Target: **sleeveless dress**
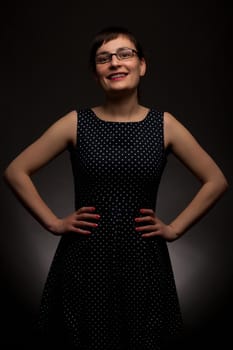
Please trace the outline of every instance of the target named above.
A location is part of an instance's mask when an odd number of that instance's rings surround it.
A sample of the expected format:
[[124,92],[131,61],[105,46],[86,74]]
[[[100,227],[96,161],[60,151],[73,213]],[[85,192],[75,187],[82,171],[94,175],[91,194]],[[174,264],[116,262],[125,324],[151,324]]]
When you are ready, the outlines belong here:
[[164,148],[163,121],[163,112],[151,107],[144,120],[137,122],[117,122],[103,121],[89,108],[83,108],[78,111],[77,146],[69,148],[74,179],[75,197],[75,208],[92,205],[96,208],[95,213],[99,214],[98,227],[91,229],[91,235],[83,235],[75,233],[65,234],[59,242],[48,276],[43,293],[40,307],[39,328],[46,336],[46,344],[64,344],[64,349],[95,350],[155,350],[164,349],[166,344],[174,341],[182,327],[182,319],[172,267],[166,242],[160,237],[144,238],[134,229],[139,225],[135,221],[136,217],[142,216],[139,211],[141,207],[156,210],[156,198],[161,177],[167,161],[167,155]]

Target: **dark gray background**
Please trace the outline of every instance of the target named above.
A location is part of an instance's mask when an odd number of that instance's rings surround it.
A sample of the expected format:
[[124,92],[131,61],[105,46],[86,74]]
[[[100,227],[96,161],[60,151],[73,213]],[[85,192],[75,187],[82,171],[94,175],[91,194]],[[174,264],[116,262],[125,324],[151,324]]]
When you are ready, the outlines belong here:
[[[24,148],[38,137],[52,123],[70,110],[85,106],[92,106],[101,102],[102,96],[94,81],[87,64],[89,45],[92,35],[107,25],[123,25],[131,29],[142,42],[148,57],[148,71],[142,82],[142,103],[169,111],[185,124],[220,166],[230,182],[230,188],[221,200],[204,219],[179,240],[169,245],[175,275],[187,332],[188,349],[195,347],[208,349],[210,344],[218,344],[223,349],[228,340],[232,343],[232,289],[233,240],[231,220],[232,214],[232,191],[231,187],[232,169],[231,143],[232,139],[232,50],[232,8],[223,1],[157,1],[152,4],[146,1],[139,2],[119,1],[115,2],[105,1],[90,3],[71,2],[67,1],[48,5],[20,2],[16,5],[6,5],[1,10],[1,168],[2,172],[10,161]],[[38,309],[39,301],[49,266],[59,239],[48,233],[28,214],[1,179],[1,296],[1,340],[3,348],[30,343],[30,328]],[[64,153],[36,175],[34,179],[42,195],[57,215],[65,215],[73,211],[73,184],[68,153]],[[161,184],[158,201],[158,214],[166,221],[175,216],[186,204],[198,188],[198,182],[171,156]]]

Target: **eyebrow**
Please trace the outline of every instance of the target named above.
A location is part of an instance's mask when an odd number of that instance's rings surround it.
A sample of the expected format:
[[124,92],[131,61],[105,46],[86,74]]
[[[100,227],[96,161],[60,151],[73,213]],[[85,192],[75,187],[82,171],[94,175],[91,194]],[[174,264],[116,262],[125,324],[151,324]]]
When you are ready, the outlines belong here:
[[101,51],[96,54],[97,55],[102,54],[106,54],[111,52],[109,51]]

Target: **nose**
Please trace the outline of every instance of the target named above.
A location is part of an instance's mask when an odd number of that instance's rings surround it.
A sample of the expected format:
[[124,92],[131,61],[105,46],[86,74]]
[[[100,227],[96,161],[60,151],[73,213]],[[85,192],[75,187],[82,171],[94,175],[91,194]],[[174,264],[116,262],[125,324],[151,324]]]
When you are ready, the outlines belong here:
[[114,65],[118,65],[119,63],[119,58],[118,60],[117,55],[118,54],[115,53],[111,54],[111,64]]

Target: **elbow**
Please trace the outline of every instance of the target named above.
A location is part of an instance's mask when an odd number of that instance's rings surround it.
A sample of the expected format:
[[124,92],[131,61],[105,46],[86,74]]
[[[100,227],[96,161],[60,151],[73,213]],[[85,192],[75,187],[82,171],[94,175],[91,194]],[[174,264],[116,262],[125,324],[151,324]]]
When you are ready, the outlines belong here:
[[10,164],[5,170],[3,174],[3,179],[5,182],[5,183],[9,185],[12,182],[13,178],[14,170],[12,169],[12,165]]
[[225,177],[222,181],[222,191],[223,193],[227,191],[229,187],[229,184],[226,178]]
[[15,162],[13,160],[7,167],[3,173],[3,179],[8,186],[15,190],[23,186],[26,180],[27,182],[27,178],[30,177],[30,173],[24,169]]
[[211,179],[204,184],[208,190],[210,198],[211,201],[215,202],[223,196],[228,189],[229,185],[229,184],[225,176],[221,173]]
[[17,183],[17,178],[18,180],[20,172],[18,168],[12,163],[10,163],[5,170],[3,174],[3,179],[7,185],[12,186],[10,187],[14,186],[15,183]]
[[218,181],[217,183],[218,183],[217,187],[218,187],[219,196],[223,195],[228,189],[229,188],[229,184],[225,176],[221,176]]

